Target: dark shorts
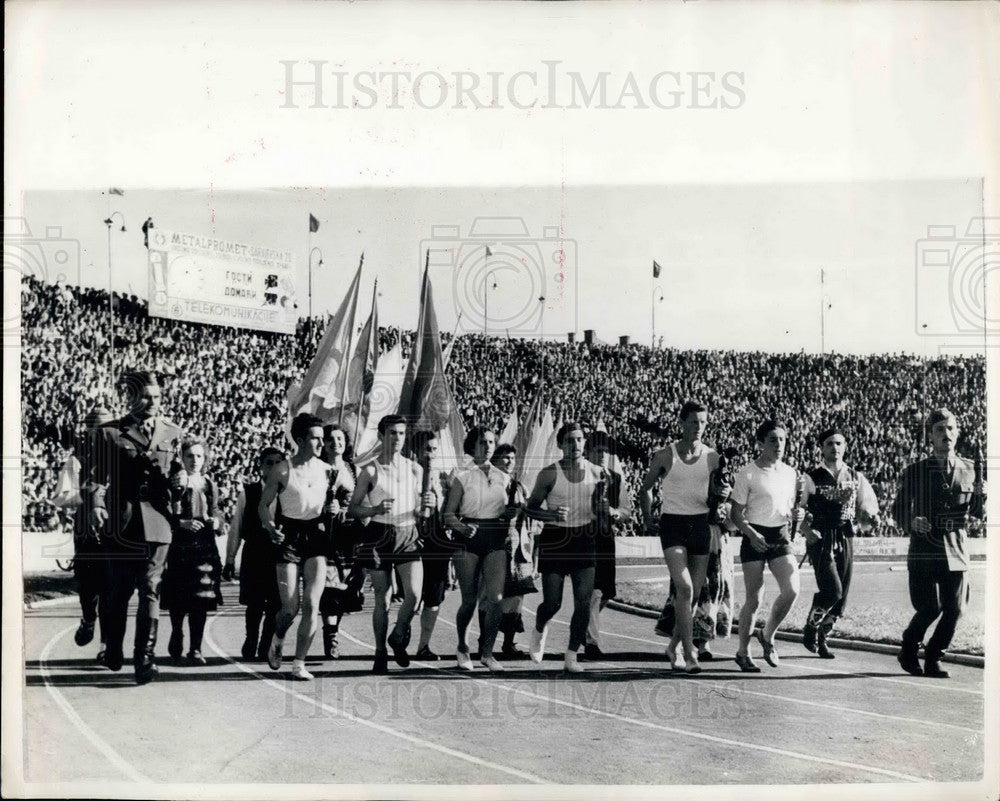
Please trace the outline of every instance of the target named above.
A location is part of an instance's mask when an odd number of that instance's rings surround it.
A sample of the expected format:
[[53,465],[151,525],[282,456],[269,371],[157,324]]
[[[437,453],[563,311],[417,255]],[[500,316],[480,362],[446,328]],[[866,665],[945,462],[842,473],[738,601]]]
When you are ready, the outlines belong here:
[[583,569],[595,567],[596,551],[594,525],[589,523],[583,526],[567,528],[550,524],[546,524],[536,540],[536,548],[538,555],[538,570],[540,574],[555,573],[565,575]]
[[451,552],[446,553],[430,552],[425,551],[422,555],[423,569],[423,578],[421,598],[424,604],[429,607],[438,607],[443,603],[448,585],[448,577]]
[[371,522],[367,528],[365,543],[359,550],[359,560],[366,569],[387,571],[401,565],[420,561],[420,540],[417,527],[413,525],[400,526]]
[[506,550],[509,527],[508,521],[501,519],[466,519],[462,522],[477,525],[477,532],[471,539],[459,533],[453,533],[454,540],[457,545],[461,545],[463,550],[475,555],[481,559],[491,552]]
[[758,561],[766,561],[793,554],[792,547],[789,539],[788,526],[770,527],[750,524],[760,533],[764,536],[767,546],[765,551],[760,552],[753,548],[748,538],[743,537],[740,550],[740,558],[742,563]]
[[322,519],[302,520],[280,517],[278,523],[284,535],[283,542],[276,546],[276,562],[281,563],[298,564],[315,557],[326,557],[329,551],[329,535],[322,526]]
[[711,535],[707,513],[694,515],[662,514],[660,520],[660,536],[661,546],[664,551],[672,547],[685,547],[689,556],[706,556],[710,554]]

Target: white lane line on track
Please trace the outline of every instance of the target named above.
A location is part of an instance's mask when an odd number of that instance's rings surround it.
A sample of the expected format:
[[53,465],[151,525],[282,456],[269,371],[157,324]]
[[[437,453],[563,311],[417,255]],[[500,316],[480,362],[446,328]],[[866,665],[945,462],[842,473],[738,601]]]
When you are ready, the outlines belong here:
[[[957,687],[943,684],[936,680],[932,683],[922,683],[889,677],[865,675],[831,668],[820,668],[805,664],[796,664],[795,667],[814,672],[842,675],[904,685],[929,690],[935,690],[981,696],[985,695],[982,690]],[[601,634],[637,642],[656,644],[664,648],[668,638],[656,640],[631,636],[609,631],[600,631]],[[522,609],[533,615],[536,613],[525,605]],[[569,625],[559,620],[553,622],[563,625]],[[623,611],[618,614],[629,614]]]
[[[878,718],[928,726],[934,728],[946,727],[979,735],[983,735],[983,730],[958,725],[892,715],[820,702],[811,701],[794,697],[740,689],[741,694],[753,695],[838,711],[851,713]],[[657,644],[662,646],[662,642],[602,631],[599,633],[645,643]],[[684,680],[692,682],[708,684],[715,688],[726,686],[705,678],[698,678],[685,676]],[[552,621],[561,625],[568,626],[565,621],[553,619]],[[522,609],[534,615],[535,611],[523,605]],[[846,672],[836,671],[823,671],[840,673],[844,675],[857,675]],[[812,668],[816,670],[824,670],[819,668]],[[801,665],[795,667],[807,667]],[[794,680],[794,677],[787,677]]]
[[152,781],[131,765],[87,724],[83,720],[64,696],[50,681],[51,675],[47,665],[48,658],[57,641],[76,628],[71,626],[57,633],[43,648],[39,658],[39,669],[46,687],[59,708],[91,744],[132,781],[139,783],[148,783]]
[[[580,705],[500,683],[502,678],[483,679],[461,671],[455,672],[432,663],[420,662],[414,659],[413,664],[417,664],[466,679],[486,686],[591,714],[646,728],[736,748],[768,753],[774,755],[843,768],[858,772],[869,773],[911,782],[922,783],[928,779],[899,772],[762,745],[743,742],[687,730]],[[373,651],[375,646],[350,635],[341,628],[340,633],[355,643]],[[454,627],[454,623],[445,619],[447,625]]]
[[[265,684],[337,717],[351,721],[391,736],[463,761],[510,775],[531,783],[548,785],[552,782],[528,772],[506,766],[420,738],[351,714],[319,701],[303,693],[297,692],[247,665],[233,659],[223,652],[211,635],[210,630],[216,619],[221,616],[221,611],[212,616],[205,627],[204,640],[215,653],[245,673],[256,676]],[[341,633],[353,640],[353,638],[341,629]]]

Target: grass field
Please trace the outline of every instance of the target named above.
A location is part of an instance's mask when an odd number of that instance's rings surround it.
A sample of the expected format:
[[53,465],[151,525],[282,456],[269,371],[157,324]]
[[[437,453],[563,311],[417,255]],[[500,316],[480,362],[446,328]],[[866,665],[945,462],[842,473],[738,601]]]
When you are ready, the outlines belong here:
[[[847,612],[837,623],[834,636],[865,641],[898,645],[901,641],[901,635],[912,614],[906,587],[906,572],[899,572],[857,575],[850,594]],[[950,651],[983,656],[985,629],[982,573],[973,573],[973,596],[966,613],[960,621]],[[669,582],[642,582],[619,578],[617,582],[617,600],[656,611],[661,609],[669,591]],[[802,631],[815,587],[811,574],[803,574],[801,594],[780,629],[784,631]],[[762,626],[770,610],[770,599],[776,591],[773,579],[766,583],[766,595],[757,616],[757,624]],[[739,614],[744,594],[741,575],[737,574],[735,592],[735,615]]]

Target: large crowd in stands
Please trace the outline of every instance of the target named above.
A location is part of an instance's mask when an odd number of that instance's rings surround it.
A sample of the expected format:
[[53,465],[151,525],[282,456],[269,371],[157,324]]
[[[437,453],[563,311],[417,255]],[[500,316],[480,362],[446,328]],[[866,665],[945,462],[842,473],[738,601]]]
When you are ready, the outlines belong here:
[[[804,468],[819,459],[814,436],[828,423],[839,422],[849,442],[847,461],[868,476],[885,512],[891,504],[900,470],[925,452],[924,410],[946,405],[957,413],[962,431],[958,452],[968,456],[985,447],[985,357],[954,355],[928,359],[904,354],[861,356],[660,349],[637,345],[616,345],[509,339],[465,333],[455,341],[447,368],[466,425],[486,425],[499,432],[514,409],[523,417],[541,381],[542,396],[557,421],[575,419],[592,428],[602,423],[617,440],[627,484],[635,498],[651,451],[676,436],[676,413],[686,398],[700,398],[711,410],[705,440],[718,448],[734,446],[745,460],[753,457],[753,432],[763,418],[773,416],[788,427],[788,462]],[[181,322],[147,316],[145,300],[114,294],[114,372],[140,365],[164,376],[164,412],[190,432],[206,439],[212,452],[208,471],[217,480],[224,517],[230,513],[243,479],[252,474],[254,461],[263,446],[281,443],[286,425],[285,394],[290,383],[301,377],[323,333],[320,320],[302,321],[295,336]],[[21,352],[23,529],[50,530],[68,525],[67,513],[50,504],[59,471],[80,420],[97,405],[121,412],[111,379],[109,304],[106,290],[47,284],[27,276],[22,282]],[[414,334],[389,327],[379,330],[383,353],[400,343],[406,358]]]

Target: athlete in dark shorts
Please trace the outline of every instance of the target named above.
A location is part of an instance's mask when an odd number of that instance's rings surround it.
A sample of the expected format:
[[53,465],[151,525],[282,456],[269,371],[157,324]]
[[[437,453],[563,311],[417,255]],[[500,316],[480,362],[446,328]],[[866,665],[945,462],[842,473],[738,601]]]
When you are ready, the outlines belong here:
[[569,575],[573,585],[574,611],[571,619],[568,648],[565,653],[564,670],[570,674],[585,671],[577,659],[577,652],[585,643],[594,583],[596,550],[594,528],[595,515],[607,515],[609,511],[607,496],[596,503],[594,493],[601,478],[600,469],[583,458],[585,437],[580,423],[568,422],[557,431],[557,443],[564,454],[560,461],[544,468],[539,474],[528,502],[528,514],[546,523],[536,542],[539,571],[542,575],[543,599],[536,612],[536,622],[531,631],[529,654],[534,662],[542,662],[549,621],[561,607],[565,576]]
[[413,457],[423,468],[428,491],[434,494],[435,500],[433,508],[423,508],[417,522],[422,542],[421,555],[423,570],[420,622],[420,637],[415,657],[422,661],[438,661],[441,657],[430,648],[430,642],[447,589],[449,566],[454,547],[444,528],[440,513],[445,501],[444,482],[435,465],[440,444],[436,434],[428,430],[415,433],[412,442]]
[[492,672],[502,672],[505,668],[493,657],[493,647],[499,630],[506,566],[507,540],[509,525],[506,515],[508,487],[511,477],[490,462],[496,446],[495,433],[479,426],[469,431],[464,443],[464,452],[473,458],[473,465],[456,472],[452,479],[444,512],[444,523],[452,529],[454,542],[462,548],[454,553],[454,562],[462,597],[456,620],[458,641],[455,658],[460,669],[473,670],[466,634],[478,601],[484,606],[480,661]]
[[[701,671],[693,640],[693,610],[705,582],[711,545],[708,501],[711,476],[718,466],[719,458],[717,452],[703,443],[701,438],[707,425],[708,412],[705,406],[695,401],[686,401],[679,412],[681,439],[654,454],[640,491],[640,502],[648,535],[659,534],[665,560],[670,571],[675,621],[671,638],[666,653],[672,669],[681,669],[676,656],[677,645],[682,644],[684,655],[684,670],[691,675]],[[652,513],[652,489],[658,481],[660,485],[661,513],[659,521],[654,520]]]
[[[277,574],[281,608],[276,617],[275,630],[268,653],[268,663],[272,670],[280,669],[284,637],[299,610],[299,593],[298,580],[301,566],[303,589],[302,616],[298,630],[292,678],[309,681],[314,677],[305,669],[305,659],[317,627],[320,598],[324,589],[329,538],[323,518],[329,513],[325,508],[331,475],[330,467],[320,459],[323,442],[323,423],[314,415],[302,413],[292,420],[291,434],[297,448],[294,456],[273,468],[266,481],[258,507],[262,525],[276,547]],[[273,519],[272,503],[279,498],[280,516],[276,524]]]
[[[385,674],[388,670],[387,645],[392,648],[395,661],[403,668],[410,662],[406,649],[410,639],[410,624],[422,585],[423,571],[420,556],[420,535],[416,522],[422,508],[435,506],[436,500],[431,492],[421,494],[423,470],[420,465],[402,455],[407,429],[405,419],[397,415],[388,415],[379,420],[378,429],[381,440],[380,456],[361,470],[348,512],[356,520],[370,519],[364,563],[370,575],[374,593],[373,627],[376,649],[372,673]],[[391,591],[391,571],[397,567],[402,580],[404,595],[393,630],[388,636],[388,610]]]
[[760,449],[760,456],[737,473],[732,493],[732,519],[745,537],[741,549],[746,598],[740,614],[739,639],[736,661],[743,672],[760,672],[749,653],[749,643],[754,627],[755,615],[763,596],[763,570],[766,562],[777,581],[780,592],[772,605],[769,618],[763,630],[757,634],[766,662],[776,668],[780,662],[773,641],[775,632],[790,610],[799,592],[799,572],[791,550],[790,523],[799,523],[803,511],[794,509],[797,479],[795,470],[781,461],[785,448],[786,432],[775,420],[768,420],[757,429],[756,440]]

